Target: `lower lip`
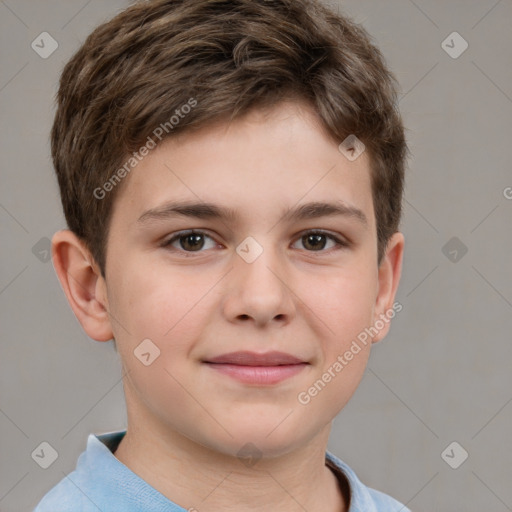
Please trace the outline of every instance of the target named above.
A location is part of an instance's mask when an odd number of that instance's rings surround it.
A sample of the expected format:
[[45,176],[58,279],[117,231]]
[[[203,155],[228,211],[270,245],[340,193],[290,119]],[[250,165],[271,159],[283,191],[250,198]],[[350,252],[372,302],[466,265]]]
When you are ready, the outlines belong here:
[[246,366],[220,363],[216,364],[212,363],[205,363],[211,368],[221,373],[229,376],[239,381],[247,384],[266,385],[273,385],[300,373],[307,365],[306,363],[289,365],[269,366]]

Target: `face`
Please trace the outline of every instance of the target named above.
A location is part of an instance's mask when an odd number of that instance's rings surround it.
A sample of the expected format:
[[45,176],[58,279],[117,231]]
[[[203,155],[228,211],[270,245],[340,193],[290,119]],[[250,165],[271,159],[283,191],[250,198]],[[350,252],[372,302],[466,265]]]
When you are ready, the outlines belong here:
[[[330,423],[353,394],[364,372],[371,344],[358,342],[359,352],[354,348],[353,341],[385,311],[379,301],[376,231],[367,153],[350,162],[322,130],[313,113],[306,106],[291,102],[269,112],[255,111],[242,120],[203,129],[191,135],[166,140],[141,161],[130,174],[114,205],[106,261],[106,290],[111,326],[126,373],[124,385],[129,413],[138,422],[176,433],[224,454],[236,454],[248,441],[272,455],[283,454],[310,441]],[[317,203],[317,207],[301,208],[308,203]]]

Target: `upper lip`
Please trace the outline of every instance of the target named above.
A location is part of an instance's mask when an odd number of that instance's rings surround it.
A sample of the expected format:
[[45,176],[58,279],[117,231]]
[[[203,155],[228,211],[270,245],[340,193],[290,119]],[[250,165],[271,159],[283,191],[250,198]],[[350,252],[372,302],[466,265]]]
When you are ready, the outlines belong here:
[[275,351],[260,353],[245,351],[239,351],[223,354],[206,360],[207,363],[226,364],[230,364],[244,366],[272,366],[285,365],[302,364],[307,362],[292,355],[283,352]]

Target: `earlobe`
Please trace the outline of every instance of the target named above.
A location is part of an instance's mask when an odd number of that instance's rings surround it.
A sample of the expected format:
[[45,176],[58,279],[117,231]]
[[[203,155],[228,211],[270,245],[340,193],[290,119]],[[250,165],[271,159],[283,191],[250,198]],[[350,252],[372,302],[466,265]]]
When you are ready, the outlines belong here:
[[379,267],[378,274],[378,292],[375,305],[374,316],[374,326],[383,326],[373,338],[372,343],[380,341],[386,336],[389,330],[391,320],[395,315],[396,310],[393,306],[398,285],[400,280],[402,267],[404,246],[404,235],[400,232],[396,232],[389,240],[386,250],[386,253]]
[[107,341],[113,338],[113,334],[108,313],[108,304],[106,296],[106,284],[90,253],[81,240],[71,230],[61,230],[54,234],[52,241],[52,257],[54,267],[63,290],[76,317],[89,337],[98,341]]

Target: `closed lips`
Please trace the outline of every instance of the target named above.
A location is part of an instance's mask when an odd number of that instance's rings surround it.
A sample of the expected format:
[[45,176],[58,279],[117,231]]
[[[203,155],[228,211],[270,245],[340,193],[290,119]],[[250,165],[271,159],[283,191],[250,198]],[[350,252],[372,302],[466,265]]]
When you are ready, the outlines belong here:
[[244,366],[274,366],[287,365],[308,364],[307,362],[290,354],[275,351],[264,353],[259,353],[244,351],[240,351],[221,355],[209,359],[203,362],[214,364],[226,364]]
[[204,361],[205,365],[220,375],[226,376],[244,385],[260,387],[274,386],[302,372],[309,364],[299,358],[286,353],[273,351],[273,352],[260,353],[244,351],[239,351],[221,355]]

